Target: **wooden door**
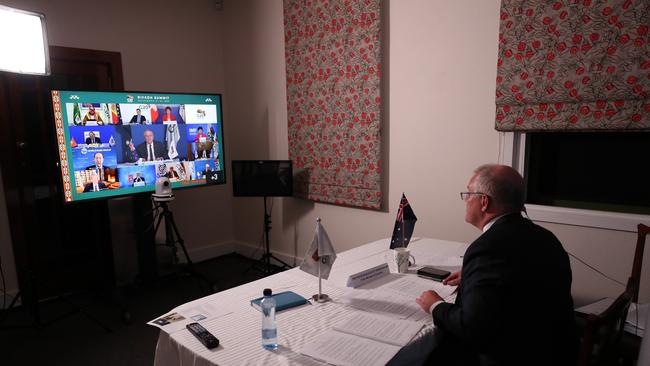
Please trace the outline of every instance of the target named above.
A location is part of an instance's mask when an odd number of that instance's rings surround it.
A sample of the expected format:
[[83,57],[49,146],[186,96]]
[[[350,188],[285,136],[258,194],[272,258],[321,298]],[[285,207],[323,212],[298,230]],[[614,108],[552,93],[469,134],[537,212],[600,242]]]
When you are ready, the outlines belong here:
[[110,221],[106,201],[99,201],[64,204],[50,92],[54,89],[114,91],[124,89],[120,53],[51,46],[50,51],[52,75],[48,76],[20,75],[0,72],[0,161],[18,278],[23,302],[33,306],[39,299],[81,288],[112,286],[114,277],[110,233]]

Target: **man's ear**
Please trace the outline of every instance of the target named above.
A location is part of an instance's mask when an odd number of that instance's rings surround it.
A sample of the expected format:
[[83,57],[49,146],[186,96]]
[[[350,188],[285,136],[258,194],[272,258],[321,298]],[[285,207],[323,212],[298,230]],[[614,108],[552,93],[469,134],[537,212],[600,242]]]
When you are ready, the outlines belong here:
[[481,195],[481,202],[480,200],[481,207],[481,211],[486,213],[490,203],[489,198],[490,200],[489,196],[485,195]]

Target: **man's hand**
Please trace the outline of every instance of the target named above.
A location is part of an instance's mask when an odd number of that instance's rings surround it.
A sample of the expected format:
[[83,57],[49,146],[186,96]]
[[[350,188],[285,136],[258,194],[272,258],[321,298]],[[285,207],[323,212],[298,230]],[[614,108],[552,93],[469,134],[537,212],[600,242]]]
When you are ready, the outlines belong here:
[[454,273],[453,273],[443,280],[443,284],[446,285],[452,286],[456,286],[460,285],[461,279],[461,273],[462,272],[458,271]]
[[416,298],[416,303],[422,307],[423,311],[424,311],[428,313],[430,308],[435,302],[439,301],[443,301],[443,299],[434,291],[430,290],[422,293],[420,297]]

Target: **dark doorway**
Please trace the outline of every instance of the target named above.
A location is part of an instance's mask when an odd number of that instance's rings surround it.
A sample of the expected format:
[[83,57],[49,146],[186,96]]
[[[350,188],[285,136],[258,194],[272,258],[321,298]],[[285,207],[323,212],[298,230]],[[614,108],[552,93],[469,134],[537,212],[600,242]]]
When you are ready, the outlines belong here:
[[51,46],[50,51],[52,75],[44,76],[20,75],[0,72],[0,160],[13,246],[22,301],[26,305],[36,307],[40,299],[81,289],[107,289],[113,286],[114,276],[109,212],[106,201],[84,202],[73,204],[64,204],[58,158],[50,93],[52,89],[93,90],[124,90],[120,53]]

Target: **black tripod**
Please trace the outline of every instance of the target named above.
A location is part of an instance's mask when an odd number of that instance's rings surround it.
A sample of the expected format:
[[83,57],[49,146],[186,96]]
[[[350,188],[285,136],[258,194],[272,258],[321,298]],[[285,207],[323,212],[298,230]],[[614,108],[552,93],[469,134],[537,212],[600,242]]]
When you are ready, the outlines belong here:
[[188,274],[192,275],[205,282],[210,286],[211,290],[215,292],[217,291],[216,286],[211,283],[206,277],[196,271],[193,263],[189,255],[179,231],[175,223],[172,211],[168,207],[168,200],[162,200],[152,197],[154,204],[154,211],[163,210],[157,213],[157,217],[153,233],[154,239],[162,221],[164,220],[165,224],[165,246],[169,247],[172,250],[174,265],[179,263],[177,244],[182,250],[187,263],[185,268]]
[[268,274],[274,273],[273,272],[274,267],[271,263],[271,258],[278,262],[282,264],[281,269],[288,269],[293,268],[285,262],[273,255],[270,250],[269,236],[269,232],[271,229],[271,217],[267,209],[267,203],[266,196],[263,197],[264,203],[264,230],[265,250],[261,258],[249,268],[246,272],[251,269],[255,267],[259,264],[262,264],[262,272]]

